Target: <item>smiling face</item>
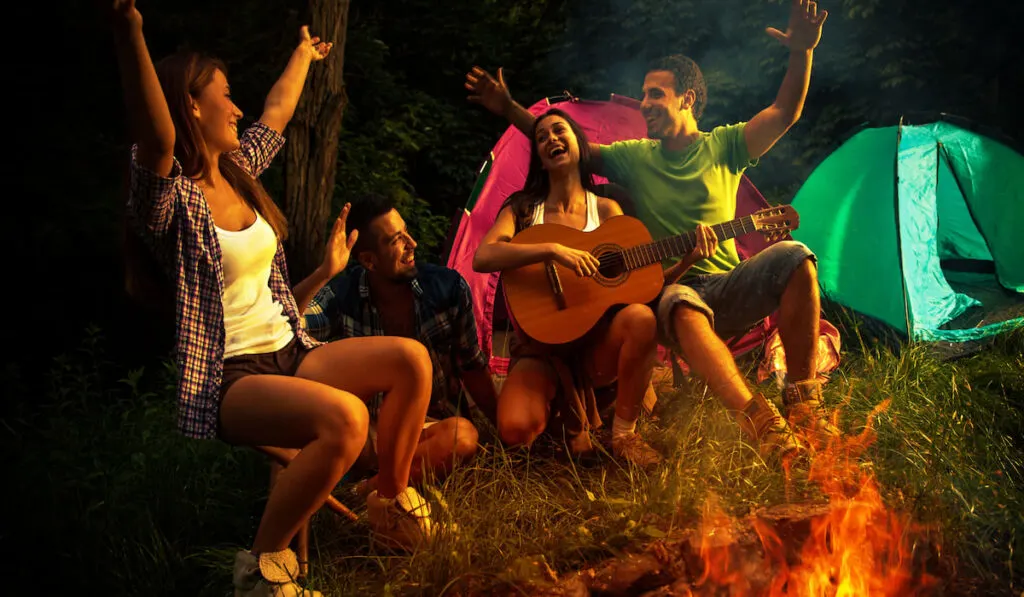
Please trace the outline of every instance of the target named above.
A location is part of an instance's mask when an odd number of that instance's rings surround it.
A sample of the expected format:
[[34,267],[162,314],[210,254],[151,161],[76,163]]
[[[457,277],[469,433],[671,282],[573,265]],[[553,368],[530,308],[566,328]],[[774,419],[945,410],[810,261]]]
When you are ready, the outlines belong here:
[[675,77],[671,71],[652,71],[646,75],[643,87],[643,99],[641,103],[641,111],[647,125],[648,136],[653,139],[666,139],[675,136],[683,127],[684,115],[691,110],[694,103],[695,95],[691,89],[682,94],[677,94]]
[[217,68],[208,84],[204,86],[197,97],[193,96],[192,100],[193,115],[198,123],[203,140],[210,151],[221,153],[231,152],[239,148],[238,123],[243,114],[231,100],[228,82],[223,72]]
[[578,139],[567,121],[561,115],[553,114],[545,117],[536,123],[535,129],[534,144],[544,170],[553,171],[568,167],[576,167],[580,160],[580,151]]
[[361,252],[360,260],[368,269],[390,281],[399,282],[412,280],[418,273],[415,262],[415,251],[417,244],[409,234],[407,225],[397,210],[393,209],[374,219],[368,227],[372,242],[367,249]]

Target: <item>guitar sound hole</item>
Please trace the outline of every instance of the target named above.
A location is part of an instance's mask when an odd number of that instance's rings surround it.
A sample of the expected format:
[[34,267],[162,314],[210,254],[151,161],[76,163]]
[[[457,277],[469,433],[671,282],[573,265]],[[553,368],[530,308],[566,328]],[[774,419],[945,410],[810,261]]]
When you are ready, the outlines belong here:
[[612,279],[616,278],[625,273],[625,268],[621,257],[616,254],[607,254],[600,257],[599,275],[605,278]]

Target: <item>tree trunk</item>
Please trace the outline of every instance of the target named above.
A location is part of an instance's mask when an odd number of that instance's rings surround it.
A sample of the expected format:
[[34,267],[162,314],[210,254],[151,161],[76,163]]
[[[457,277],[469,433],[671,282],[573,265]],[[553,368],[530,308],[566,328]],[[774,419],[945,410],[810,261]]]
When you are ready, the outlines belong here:
[[350,0],[309,0],[310,33],[334,45],[328,58],[311,66],[304,90],[286,133],[284,181],[285,188],[284,211],[289,223],[289,237],[286,243],[289,272],[293,284],[307,276],[322,262],[326,242],[327,220],[330,213],[336,175],[336,163],[343,115],[347,100],[343,78],[344,53]]

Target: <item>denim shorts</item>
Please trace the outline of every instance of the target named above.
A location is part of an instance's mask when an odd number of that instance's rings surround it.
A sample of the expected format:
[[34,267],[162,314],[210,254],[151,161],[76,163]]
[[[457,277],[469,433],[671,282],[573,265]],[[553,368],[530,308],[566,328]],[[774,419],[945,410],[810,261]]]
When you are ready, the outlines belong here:
[[672,313],[677,304],[685,304],[704,313],[718,336],[729,338],[746,332],[776,310],[792,273],[807,259],[816,262],[815,256],[804,244],[794,241],[781,241],[766,248],[738,265],[730,272],[718,274],[701,274],[665,288],[657,302],[659,341],[674,350],[680,350],[673,328]]

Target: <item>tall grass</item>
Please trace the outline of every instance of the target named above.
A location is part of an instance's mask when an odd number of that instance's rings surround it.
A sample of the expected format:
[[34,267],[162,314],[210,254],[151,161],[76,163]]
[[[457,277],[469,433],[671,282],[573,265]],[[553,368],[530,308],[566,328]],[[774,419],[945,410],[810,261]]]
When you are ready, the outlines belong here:
[[[174,403],[169,370],[123,372],[104,360],[100,335],[90,333],[79,352],[56,360],[42,408],[26,409],[0,427],[5,443],[22,457],[11,475],[25,578],[42,587],[86,586],[111,595],[223,595],[229,593],[231,555],[251,540],[266,493],[266,464],[257,454],[215,443],[184,440],[173,431]],[[713,493],[727,510],[739,516],[763,505],[823,499],[797,469],[788,487],[782,471],[765,463],[741,437],[737,425],[701,383],[693,382],[662,398],[656,420],[643,419],[639,429],[667,458],[661,466],[644,473],[605,455],[587,464],[566,459],[550,444],[528,452],[484,445],[478,458],[423,489],[439,522],[458,524],[457,532],[446,532],[432,548],[405,557],[371,551],[366,523],[350,524],[324,511],[314,519],[312,585],[337,594],[524,594],[531,586],[600,561],[639,544],[694,525],[705,499]],[[1024,333],[1003,338],[985,352],[957,362],[941,362],[925,349],[911,345],[896,353],[880,345],[860,346],[851,333],[843,364],[825,389],[829,405],[842,405],[840,424],[848,431],[859,431],[871,409],[885,398],[892,404],[876,421],[877,441],[868,454],[890,504],[939,529],[942,549],[958,562],[957,574],[988,595],[1020,594],[1024,525]],[[345,484],[335,494],[361,514],[363,505]],[[779,391],[768,385],[759,389],[775,400]],[[8,371],[9,387],[17,387],[17,377]]]

